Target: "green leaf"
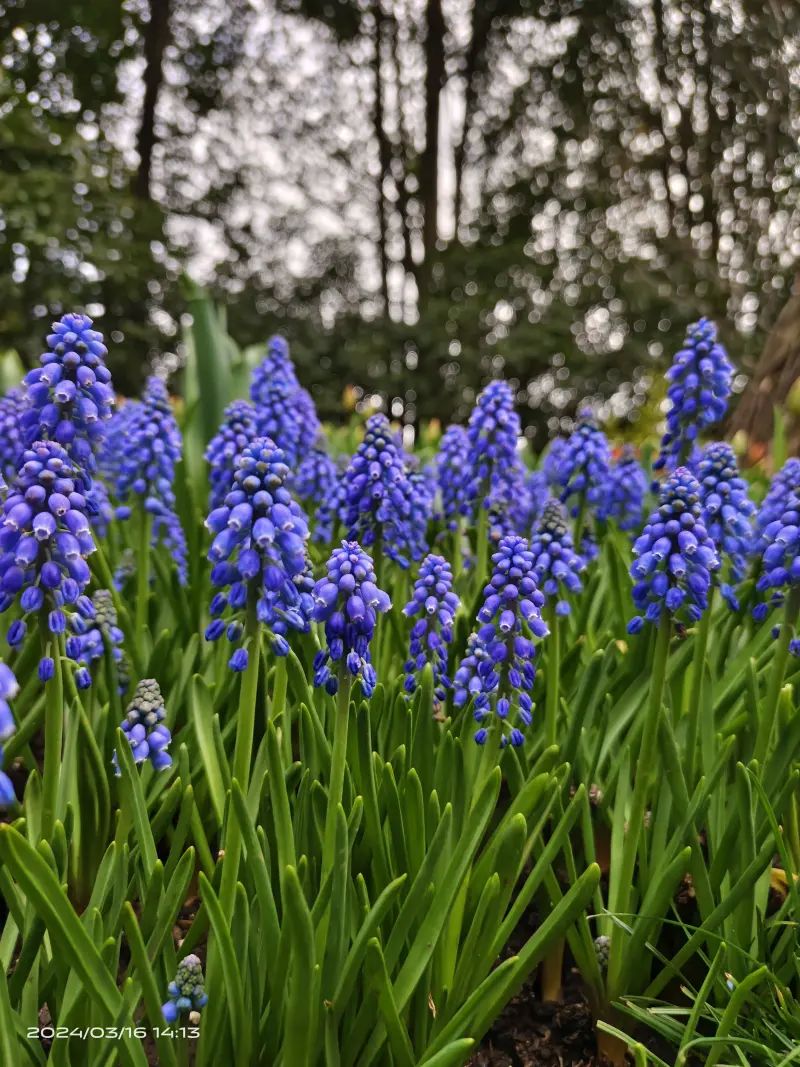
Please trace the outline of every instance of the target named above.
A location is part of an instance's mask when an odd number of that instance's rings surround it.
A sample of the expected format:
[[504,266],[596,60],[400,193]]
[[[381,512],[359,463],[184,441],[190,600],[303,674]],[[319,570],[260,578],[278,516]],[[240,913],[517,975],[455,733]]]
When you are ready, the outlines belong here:
[[291,960],[288,995],[286,1000],[283,1057],[284,1062],[295,1067],[310,1067],[316,1050],[316,1035],[319,1006],[316,1002],[315,949],[311,916],[295,868],[288,866],[284,876],[286,917],[291,933]]
[[[89,996],[108,1020],[112,1022],[125,1017],[122,1000],[113,977],[106,968],[92,940],[72,908],[64,892],[48,864],[17,831],[7,825],[0,827],[0,857],[10,870],[35,910],[45,922],[51,935],[57,942],[70,966],[81,980]],[[131,1036],[123,1036],[118,1047],[123,1061],[133,1067],[146,1067],[146,1059],[140,1042]],[[132,1020],[128,1016],[126,1025],[133,1026]]]
[[161,1007],[162,1001],[159,995],[158,985],[150,963],[140,929],[130,902],[126,902],[121,916],[130,949],[132,961],[141,984],[144,1002],[150,1025],[156,1032],[155,1039],[162,1067],[178,1067],[172,1040],[165,1035],[157,1032],[165,1028]]
[[246,1015],[242,977],[230,932],[230,917],[223,914],[218,897],[202,871],[199,876],[200,889],[203,902],[208,911],[209,921],[221,962],[224,981],[225,995],[230,1021],[232,1039],[238,1062],[249,1063],[249,1055],[251,1047],[251,1021]]
[[213,700],[205,681],[199,674],[192,678],[190,718],[198,746],[203,767],[205,772],[204,780],[207,785],[217,828],[222,826],[224,815],[226,790],[214,740],[213,723]]

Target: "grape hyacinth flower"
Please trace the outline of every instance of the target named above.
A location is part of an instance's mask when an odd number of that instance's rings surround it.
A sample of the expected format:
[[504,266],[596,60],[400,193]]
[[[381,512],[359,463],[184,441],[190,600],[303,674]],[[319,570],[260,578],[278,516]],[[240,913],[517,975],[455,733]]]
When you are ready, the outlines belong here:
[[436,469],[442,513],[449,530],[455,530],[460,516],[465,513],[468,487],[465,475],[465,459],[469,446],[466,429],[457,425],[450,425],[442,437],[436,459]]
[[755,541],[760,551],[764,549],[768,542],[764,542],[764,533],[767,527],[786,510],[788,502],[794,494],[800,494],[800,459],[794,458],[789,458],[779,472],[775,474],[771,482],[770,487],[757,512],[755,523]]
[[468,481],[467,500],[463,513],[477,516],[481,507],[491,514],[493,534],[508,532],[509,514],[524,490],[524,470],[516,448],[521,435],[521,424],[514,406],[514,396],[511,388],[507,382],[498,379],[490,382],[479,395],[470,417],[467,430],[468,444],[466,463]]
[[70,622],[74,635],[67,639],[66,652],[69,657],[88,668],[108,652],[116,668],[118,691],[124,692],[128,684],[127,670],[123,647],[124,635],[118,624],[118,618],[111,594],[107,589],[99,589],[92,595],[93,617],[90,621],[78,613]]
[[417,685],[417,676],[429,661],[433,665],[434,698],[439,704],[445,700],[445,691],[452,685],[448,675],[448,646],[452,640],[453,619],[461,601],[453,591],[453,577],[449,562],[440,555],[430,554],[422,561],[410,600],[403,609],[405,616],[415,619],[411,632],[409,658],[405,665],[406,674],[405,691],[413,694]]
[[179,961],[175,978],[167,987],[168,999],[162,1006],[162,1013],[165,1021],[170,1024],[176,1022],[180,1015],[186,1012],[200,1012],[207,1003],[208,998],[204,988],[204,981],[201,961],[197,955],[189,954]]
[[389,596],[378,588],[372,559],[355,541],[344,541],[333,552],[326,565],[326,575],[315,584],[313,591],[313,619],[324,624],[327,649],[319,651],[314,660],[314,684],[325,688],[331,694],[338,692],[339,680],[329,664],[340,667],[359,680],[365,696],[371,696],[376,683],[376,673],[370,659],[370,643],[374,634],[377,616],[391,608]]
[[[761,558],[761,573],[755,586],[760,593],[769,593],[769,599],[757,605],[752,612],[757,620],[763,620],[771,609],[783,604],[788,589],[800,583],[800,492],[789,490],[782,501],[783,510],[765,526],[760,540]],[[797,652],[800,647],[797,642],[793,642],[792,652]]]
[[69,313],[53,324],[53,331],[47,338],[48,351],[40,357],[41,366],[30,371],[23,380],[27,388],[28,408],[20,415],[20,426],[23,443],[28,447],[41,440],[55,441],[62,446],[79,471],[91,474],[96,468],[95,454],[100,445],[113,410],[114,396],[110,373],[105,364],[106,349],[101,333],[92,329],[92,320],[85,315]]
[[345,506],[347,487],[345,479],[345,472],[349,463],[349,457],[340,457],[336,469],[336,477],[327,496],[319,504],[316,511],[314,525],[311,538],[314,543],[329,545],[333,539],[340,515]]
[[182,456],[182,438],[173,414],[165,381],[152,375],[147,380],[141,401],[126,404],[111,423],[115,450],[103,458],[114,488],[115,495],[122,505],[117,512],[119,519],[130,516],[130,504],[138,500],[152,520],[151,545],[155,548],[161,541],[175,563],[181,584],[187,583],[187,547],[184,533],[175,509],[176,503],[173,487],[176,467]]
[[278,335],[269,339],[266,357],[253,373],[251,388],[251,397],[255,410],[258,436],[270,438],[283,452],[287,464],[293,472],[313,445],[320,432],[320,426],[311,396],[299,386],[286,340]]
[[531,538],[530,549],[534,563],[533,575],[537,585],[543,593],[546,601],[555,599],[555,612],[559,617],[569,615],[571,609],[565,594],[579,592],[582,587],[580,574],[586,567],[586,561],[575,551],[565,509],[559,501],[551,498],[544,507],[542,516]]
[[672,365],[666,376],[668,383],[667,397],[669,405],[666,417],[667,429],[662,439],[660,454],[654,465],[654,470],[672,471],[678,464],[687,462],[700,433],[721,420],[727,409],[727,404],[731,391],[733,368],[722,345],[718,343],[716,326],[708,319],[703,318],[689,326],[683,348],[675,355]]
[[[49,633],[57,637],[66,631],[72,608],[89,619],[93,613],[91,602],[83,594],[90,578],[87,558],[95,549],[87,515],[86,498],[80,490],[75,468],[63,448],[55,442],[37,442],[23,453],[21,467],[0,512],[0,613],[17,603],[22,615],[10,625],[7,637],[10,647],[16,647],[24,641],[27,631],[27,616],[46,617]],[[54,660],[49,651],[40,660],[39,675],[44,682],[53,676]],[[84,675],[79,673],[79,681],[85,681]]]
[[645,498],[649,487],[647,477],[632,446],[625,444],[615,464],[610,468],[599,512],[599,518],[605,521],[612,519],[622,530],[627,532],[640,530]]
[[254,407],[248,401],[238,400],[225,407],[224,420],[217,433],[210,441],[205,452],[205,458],[209,466],[209,476],[210,486],[209,507],[214,508],[221,505],[230,488],[234,471],[234,462],[245,446],[257,437]]
[[584,408],[579,412],[576,427],[561,450],[557,480],[561,502],[567,506],[572,517],[579,517],[584,508],[591,514],[596,514],[603,505],[610,466],[610,452],[606,436],[599,427],[590,408]]
[[[139,764],[149,759],[155,771],[168,769],[172,764],[172,758],[166,750],[172,739],[170,732],[164,722],[166,715],[163,698],[157,681],[153,678],[141,680],[136,686],[133,697],[128,706],[125,717],[120,726],[130,744],[135,764]],[[118,762],[116,750],[113,757],[113,764],[118,777],[121,773]]]
[[721,567],[716,548],[704,525],[700,485],[687,468],[679,467],[671,474],[662,487],[658,508],[652,513],[633,548],[635,558],[630,570],[634,583],[632,594],[637,609],[644,614],[633,617],[628,624],[628,633],[640,633],[645,621],[657,624],[665,612],[680,624],[697,622],[707,607],[712,574]]
[[3,750],[3,743],[9,739],[15,732],[16,728],[9,702],[17,695],[19,688],[15,675],[8,666],[0,661],[0,811],[14,804],[16,799],[13,784],[8,776],[2,769],[4,757]]
[[437,485],[435,472],[431,464],[421,468],[408,462],[407,475],[410,489],[411,509],[411,525],[414,537],[415,549],[415,558],[422,555],[428,547],[428,526],[433,516]]
[[256,438],[236,459],[232,485],[222,506],[211,511],[205,523],[214,538],[208,557],[214,565],[211,574],[211,582],[218,590],[211,602],[212,621],[206,629],[206,639],[214,642],[224,634],[235,648],[228,665],[233,671],[245,671],[249,653],[241,645],[251,608],[257,621],[269,630],[273,652],[282,656],[289,652],[287,634],[292,630],[307,632],[312,608],[310,592],[312,582],[307,565],[306,544],[308,529],[305,516],[287,488],[290,472],[281,449],[267,438]]
[[369,547],[373,545],[403,567],[409,567],[409,557],[416,559],[420,556],[416,533],[411,521],[412,491],[405,469],[403,458],[388,420],[383,414],[375,414],[367,420],[364,439],[359,446],[344,475],[343,502],[339,517],[348,531],[348,539]]
[[542,470],[544,474],[548,485],[552,488],[558,486],[562,462],[567,441],[564,437],[556,437],[551,440],[543,459],[542,464]]
[[550,498],[547,478],[543,470],[533,470],[528,472],[525,483],[525,512],[521,528],[530,529],[542,518],[544,509]]
[[340,475],[338,467],[322,445],[317,444],[302,461],[293,482],[294,491],[308,513],[315,515],[315,523],[312,535],[313,541],[329,542],[333,533],[332,528],[336,513],[335,501]]
[[8,482],[12,481],[18,471],[20,458],[24,448],[22,440],[20,421],[27,406],[27,400],[22,390],[18,388],[14,388],[0,398],[0,476]]
[[492,555],[493,574],[484,591],[484,602],[478,613],[478,628],[469,638],[466,656],[454,675],[455,705],[461,707],[474,697],[474,717],[479,726],[474,738],[478,744],[484,744],[494,728],[500,732],[500,744],[522,745],[524,738],[522,727],[530,726],[532,704],[531,693],[535,675],[535,645],[530,636],[540,638],[547,635],[548,629],[541,616],[544,597],[537,588],[534,576],[534,558],[525,538],[510,534],[502,539],[497,551]]
[[[721,562],[728,561],[730,578],[735,584],[744,578],[748,559],[753,547],[753,521],[755,506],[749,497],[745,480],[740,476],[734,452],[727,443],[712,443],[705,448],[695,468],[695,474],[700,485],[704,522],[710,536],[716,546]],[[738,601],[731,585],[726,582],[721,584],[722,595],[733,610],[738,610]]]

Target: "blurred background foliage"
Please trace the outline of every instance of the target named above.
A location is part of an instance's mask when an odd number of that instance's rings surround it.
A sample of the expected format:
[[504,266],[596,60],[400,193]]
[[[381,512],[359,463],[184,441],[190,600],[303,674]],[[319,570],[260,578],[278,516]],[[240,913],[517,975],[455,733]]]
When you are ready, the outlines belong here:
[[411,0],[149,0],[0,0],[0,347],[34,359],[50,318],[70,307],[86,308],[108,336],[115,379],[123,392],[134,390],[153,359],[183,360],[187,304],[180,276],[188,274],[226,308],[226,330],[244,348],[282,331],[324,418],[336,417],[348,386],[360,397],[380,395],[395,418],[462,418],[483,382],[499,371],[518,384],[522,420],[538,443],[587,396],[604,403],[604,415],[624,424],[656,409],[648,394],[657,372],[680,344],[686,324],[704,313],[716,318],[735,363],[749,375],[791,290],[800,243],[800,6],[789,0]]

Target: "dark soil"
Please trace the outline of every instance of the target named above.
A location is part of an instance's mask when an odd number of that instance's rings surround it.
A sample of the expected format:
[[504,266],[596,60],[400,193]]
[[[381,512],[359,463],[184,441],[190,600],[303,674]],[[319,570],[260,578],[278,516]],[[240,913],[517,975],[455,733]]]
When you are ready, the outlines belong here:
[[535,980],[526,984],[518,995],[509,1003],[468,1063],[468,1067],[599,1067],[604,1062],[599,1058],[591,1012],[577,980],[567,980],[562,1003],[541,1002],[537,994]]

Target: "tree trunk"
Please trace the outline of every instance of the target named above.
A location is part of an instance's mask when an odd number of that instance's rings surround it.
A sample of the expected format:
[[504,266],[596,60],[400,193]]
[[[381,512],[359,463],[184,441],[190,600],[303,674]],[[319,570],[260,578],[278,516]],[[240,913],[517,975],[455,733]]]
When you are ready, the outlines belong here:
[[800,275],[797,275],[791,294],[770,332],[752,377],[743,394],[731,420],[730,433],[742,431],[748,436],[748,454],[757,459],[771,441],[773,433],[773,408],[784,405],[794,384],[800,379]]
[[466,157],[466,148],[477,97],[476,78],[482,55],[488,36],[487,28],[479,18],[479,4],[477,0],[473,5],[471,18],[470,39],[463,76],[465,80],[464,109],[464,118],[460,137],[455,147],[454,159],[455,181],[454,206],[454,234],[457,241],[463,202],[463,175]]
[[378,146],[379,162],[379,172],[377,184],[377,209],[379,229],[381,286],[384,314],[389,315],[388,271],[389,267],[387,245],[388,240],[387,209],[384,186],[390,172],[391,164],[391,147],[385,131],[384,120],[383,86],[381,68],[381,56],[384,19],[379,1],[372,6],[375,22],[375,34],[373,60],[375,103],[373,117],[374,130]]
[[440,96],[444,75],[444,34],[445,30],[441,0],[427,0],[427,25],[425,43],[425,127],[426,135],[425,146],[420,163],[421,199],[424,213],[423,224],[424,267],[420,274],[423,290],[420,294],[422,301],[427,294],[430,272],[438,235],[438,171]]
[[146,200],[151,199],[151,176],[153,152],[156,143],[155,122],[158,99],[163,82],[163,56],[169,36],[170,0],[149,0],[149,20],[145,27],[143,45],[145,63],[143,108],[136,144],[139,160],[139,166],[133,182],[133,189],[136,196]]

